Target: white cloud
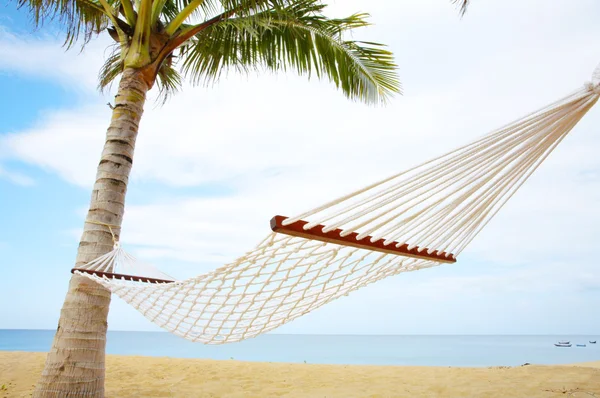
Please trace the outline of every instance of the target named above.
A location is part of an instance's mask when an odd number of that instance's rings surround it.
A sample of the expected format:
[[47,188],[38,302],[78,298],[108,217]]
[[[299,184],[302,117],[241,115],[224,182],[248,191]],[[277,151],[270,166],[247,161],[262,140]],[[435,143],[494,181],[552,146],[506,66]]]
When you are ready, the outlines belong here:
[[59,82],[66,87],[88,93],[96,88],[99,68],[103,62],[104,56],[109,54],[106,49],[110,42],[107,38],[101,38],[90,43],[87,48],[80,53],[78,48],[74,48],[67,52],[62,45],[62,40],[49,35],[38,37],[21,34],[17,35],[0,26],[0,70],[32,77],[39,77]]
[[589,290],[600,290],[600,277],[595,270],[595,266],[591,264],[584,264],[574,265],[569,262],[550,262],[522,268],[514,268],[507,271],[465,276],[450,276],[433,278],[418,285],[404,289],[403,293],[418,297],[435,297],[440,299],[452,297],[458,297],[462,294],[474,297],[480,297],[492,294],[509,295],[516,294],[557,293],[555,292],[571,293]]
[[101,127],[110,117],[110,109],[106,106],[98,108],[92,106],[76,110],[64,110],[48,113],[32,128],[25,133],[11,133],[0,136],[0,148],[4,146],[4,151],[0,150],[0,157],[16,159],[38,166],[50,172],[57,172],[63,178],[71,183],[92,186],[95,170],[104,140]]
[[30,186],[35,184],[35,182],[32,178],[21,173],[17,172],[10,171],[5,169],[0,165],[0,179],[5,179],[15,184],[23,186]]
[[[354,35],[358,38],[389,43],[397,57],[406,94],[393,100],[387,108],[373,108],[348,101],[328,83],[281,75],[239,77],[232,74],[213,89],[187,87],[162,108],[147,104],[138,139],[130,193],[144,182],[164,183],[166,192],[159,198],[146,197],[142,203],[128,203],[123,234],[124,242],[135,246],[139,255],[159,261],[176,260],[199,263],[201,267],[164,270],[184,276],[205,271],[249,249],[268,232],[268,219],[275,214],[294,214],[343,193],[445,152],[564,95],[587,81],[600,57],[596,42],[600,29],[595,19],[600,7],[592,1],[563,2],[551,6],[541,0],[531,0],[510,4],[502,1],[474,2],[467,16],[460,21],[453,6],[440,1],[376,1],[366,4],[355,0],[335,3],[332,12],[345,14],[358,10],[371,11],[375,26]],[[600,139],[594,126],[600,124],[600,114],[594,108],[465,253],[469,260],[508,266],[528,265],[528,271],[508,273],[503,279],[496,276],[433,281],[427,291],[455,291],[449,286],[525,285],[546,270],[545,265],[568,253],[574,265],[583,264],[580,273],[564,282],[578,284],[596,247],[600,214],[598,210],[600,158],[596,154]],[[111,110],[91,96],[80,108],[49,113],[32,128],[0,138],[3,156],[39,166],[74,184],[90,188]],[[100,62],[99,51],[107,42],[100,42],[82,55],[66,53],[52,41],[22,42],[4,32],[0,37],[0,52],[11,55],[0,60],[0,68],[61,80],[66,85],[92,89]],[[181,194],[180,187],[200,187],[209,194],[209,182],[227,188],[228,195],[217,196]],[[551,286],[560,279],[557,268],[550,268],[554,279],[535,283]],[[43,67],[51,62],[56,68]]]

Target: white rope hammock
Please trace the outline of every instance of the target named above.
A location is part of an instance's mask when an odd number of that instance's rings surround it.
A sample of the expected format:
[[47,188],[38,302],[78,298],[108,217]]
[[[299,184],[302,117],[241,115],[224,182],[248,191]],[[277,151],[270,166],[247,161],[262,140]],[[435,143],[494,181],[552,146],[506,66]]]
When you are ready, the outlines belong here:
[[[600,97],[599,70],[594,73],[595,80],[572,94],[499,129],[470,144],[292,218],[277,216],[270,222],[274,231],[253,249],[233,262],[204,275],[171,283],[168,275],[142,267],[120,247],[72,272],[89,277],[105,286],[159,326],[188,340],[211,344],[229,343],[250,338],[274,329],[341,296],[392,275],[435,266],[455,259],[565,137]],[[148,278],[137,278],[155,283],[134,283],[118,275],[140,271]]]

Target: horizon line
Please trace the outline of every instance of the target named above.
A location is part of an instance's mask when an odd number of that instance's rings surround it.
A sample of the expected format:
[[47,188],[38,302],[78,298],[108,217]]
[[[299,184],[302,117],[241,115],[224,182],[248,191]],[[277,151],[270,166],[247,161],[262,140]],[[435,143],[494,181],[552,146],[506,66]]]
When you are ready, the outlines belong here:
[[[467,333],[447,333],[439,334],[425,333],[417,334],[413,333],[401,334],[393,334],[371,333],[364,334],[350,333],[270,333],[269,332],[251,338],[254,338],[266,335],[277,336],[368,336],[377,337],[420,336],[498,336],[556,336],[560,335],[577,336],[591,336],[600,335],[600,333],[549,333],[545,334],[541,333],[484,333],[473,334]],[[108,330],[107,332],[143,333],[156,333],[173,334],[167,331],[129,330]],[[0,331],[55,331],[55,329],[34,329],[12,328],[0,328]]]

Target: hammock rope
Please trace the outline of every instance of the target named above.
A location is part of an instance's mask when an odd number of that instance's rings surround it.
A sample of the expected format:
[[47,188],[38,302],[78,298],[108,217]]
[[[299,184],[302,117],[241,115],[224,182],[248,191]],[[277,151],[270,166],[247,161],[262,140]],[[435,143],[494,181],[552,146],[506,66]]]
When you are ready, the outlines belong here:
[[[254,248],[231,263],[199,276],[170,283],[173,278],[149,266],[143,266],[117,244],[113,251],[73,271],[90,278],[105,286],[159,326],[183,338],[208,344],[220,344],[243,340],[267,332],[353,291],[393,275],[436,266],[453,261],[491,220],[600,98],[600,68],[596,69],[592,82],[566,97],[507,125],[471,143],[294,217],[275,216],[271,223],[274,231]],[[151,283],[135,284],[122,275],[141,271]]]

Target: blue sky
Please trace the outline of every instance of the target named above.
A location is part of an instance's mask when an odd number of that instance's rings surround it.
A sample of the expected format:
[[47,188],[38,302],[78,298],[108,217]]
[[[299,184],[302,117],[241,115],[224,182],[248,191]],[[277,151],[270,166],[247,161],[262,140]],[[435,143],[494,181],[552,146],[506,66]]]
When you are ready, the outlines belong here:
[[[596,40],[600,32],[594,17],[600,9],[594,0],[559,1],[551,7],[541,0],[529,0],[509,5],[502,1],[476,2],[462,21],[452,6],[438,1],[379,1],[367,4],[357,1],[333,2],[332,12],[370,11],[375,26],[356,34],[357,38],[387,42],[398,58],[405,94],[381,109],[349,102],[329,84],[288,75],[239,77],[232,73],[215,88],[188,87],[162,108],[151,100],[145,109],[128,198],[122,241],[128,250],[178,277],[193,276],[227,262],[256,244],[268,231],[268,221],[273,214],[293,214],[366,183],[430,158],[563,96],[587,81],[600,58]],[[596,310],[600,305],[600,273],[596,259],[600,220],[599,109],[594,109],[455,264],[396,276],[349,295],[279,329],[288,333],[360,333],[401,334],[472,333],[595,334],[600,328]],[[47,31],[30,32],[28,18],[9,5],[0,14],[0,221],[0,328],[55,328],[73,262],[105,129],[110,119],[109,94],[97,93],[95,80],[108,39],[95,40],[82,54],[60,48],[61,40]],[[108,324],[112,330],[157,330],[140,315],[115,297]]]

